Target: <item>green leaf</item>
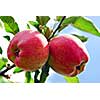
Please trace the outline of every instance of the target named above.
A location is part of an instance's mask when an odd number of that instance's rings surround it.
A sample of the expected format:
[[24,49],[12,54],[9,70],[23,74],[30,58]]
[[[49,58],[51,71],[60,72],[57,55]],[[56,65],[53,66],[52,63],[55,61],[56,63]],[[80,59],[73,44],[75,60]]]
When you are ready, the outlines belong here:
[[4,28],[3,27],[0,21],[0,29]]
[[6,35],[7,36],[2,36],[9,41],[10,41],[10,36]]
[[85,42],[89,39],[87,37],[78,35],[76,34],[72,34],[72,35],[77,37],[78,38],[83,42]]
[[0,60],[0,70],[2,70],[6,65],[6,64],[1,58]]
[[19,32],[18,24],[16,22],[14,23],[4,23],[5,28],[6,32],[10,32],[11,33],[14,35],[18,32]]
[[54,20],[59,21],[61,20],[63,16],[56,16],[56,19]]
[[31,72],[25,72],[25,76],[26,80],[25,78],[25,83],[34,83],[33,78],[31,76]]
[[39,23],[36,21],[29,21],[29,23],[33,26],[37,28],[39,28]]
[[8,61],[8,59],[3,57],[1,58],[0,59],[0,70],[2,70],[5,66],[6,68],[6,65]]
[[15,35],[18,31],[19,33],[19,29],[18,24],[17,24],[12,16],[0,16],[1,21],[5,24],[4,25],[6,32],[9,32]]
[[2,48],[0,46],[0,54],[4,53],[3,52]]
[[67,83],[79,83],[79,78],[75,76],[76,77],[71,77],[65,76],[64,79],[65,79]]
[[93,23],[93,22],[83,17],[79,16],[77,19],[77,20],[74,21],[73,26],[83,31],[88,32],[94,35],[99,36],[100,36],[100,32],[98,31],[96,27]]
[[17,67],[16,66],[13,72],[14,74],[19,73],[23,71],[21,68]]
[[[73,17],[69,17],[64,20],[61,25],[58,31],[60,32],[62,30],[68,26],[68,25],[73,23],[77,18],[78,17],[71,16]],[[60,21],[60,20],[59,19],[59,21]]]
[[14,22],[14,18],[11,16],[0,16],[0,18],[3,22],[7,23],[11,23]]
[[3,57],[2,56],[2,60],[6,63],[8,62],[8,59]]
[[48,16],[36,16],[36,20],[38,21],[41,26],[42,24],[42,26],[47,24],[50,19],[50,17]]
[[39,27],[39,22],[37,21],[28,21],[30,25],[31,24],[33,26],[41,33],[42,31]]
[[[70,24],[74,27],[81,30],[82,31],[88,32],[94,35],[99,36],[100,36],[100,33],[96,27],[93,23],[93,22],[81,16],[72,16],[67,18],[62,22],[61,26],[58,31],[59,31],[59,32],[65,28]],[[59,19],[58,17],[58,21],[61,21]]]
[[27,25],[27,29],[30,29],[30,25],[28,23]]

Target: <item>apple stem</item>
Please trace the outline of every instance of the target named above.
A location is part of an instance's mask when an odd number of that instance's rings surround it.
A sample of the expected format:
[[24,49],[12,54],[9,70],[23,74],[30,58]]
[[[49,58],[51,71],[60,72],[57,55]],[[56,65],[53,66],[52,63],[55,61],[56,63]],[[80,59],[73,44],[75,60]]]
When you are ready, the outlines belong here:
[[66,17],[67,16],[63,16],[58,26],[55,30],[52,35],[48,40],[49,40],[53,37],[54,37],[55,34],[60,27],[62,23]]

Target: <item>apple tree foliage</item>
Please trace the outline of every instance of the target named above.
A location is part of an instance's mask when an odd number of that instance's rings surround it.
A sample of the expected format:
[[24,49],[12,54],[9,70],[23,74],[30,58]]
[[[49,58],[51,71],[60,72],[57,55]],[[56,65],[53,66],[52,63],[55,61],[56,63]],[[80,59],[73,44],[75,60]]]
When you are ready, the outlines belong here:
[[[32,20],[27,22],[26,27],[27,25],[27,29],[31,29],[29,28],[34,27],[40,32],[49,40],[53,37],[55,36],[64,29],[70,25],[80,30],[80,31],[84,31],[93,35],[100,37],[100,33],[99,31],[93,23],[92,21],[82,16],[72,16],[68,17],[64,16],[56,16],[55,20],[54,18],[55,23],[53,24],[55,28],[53,29],[52,29],[46,25],[50,20],[51,18],[48,16],[36,16],[36,20]],[[43,68],[34,72],[25,72],[25,83],[44,83],[49,75],[50,67],[47,60],[47,63],[42,67]],[[14,82],[10,81],[10,76],[6,74],[9,70],[13,69],[13,74],[17,74],[25,71],[23,71],[23,70],[13,64],[14,65],[10,65],[8,59],[3,57],[1,58],[0,59],[0,82],[3,83],[12,83]],[[18,24],[12,16],[0,16],[0,28],[4,28],[6,32],[10,33],[14,35],[18,32],[20,31],[20,26],[19,28]],[[64,80],[65,79],[67,83],[79,83],[79,79],[78,76],[72,77],[70,77],[64,76]],[[82,42],[86,42],[88,39],[87,37],[75,34],[71,34],[79,38]],[[10,36],[8,35],[6,35],[2,37],[6,39],[10,42]],[[2,57],[3,50],[1,46],[0,47],[0,54]],[[31,74],[34,73],[34,76]],[[56,24],[56,28],[55,26]]]

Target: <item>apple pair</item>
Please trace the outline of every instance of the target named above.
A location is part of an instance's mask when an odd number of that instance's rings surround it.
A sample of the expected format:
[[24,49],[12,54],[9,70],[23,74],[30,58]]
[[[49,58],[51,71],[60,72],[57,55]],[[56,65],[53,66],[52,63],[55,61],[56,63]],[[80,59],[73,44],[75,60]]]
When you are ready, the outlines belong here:
[[[36,31],[28,30],[24,30],[26,31],[18,32],[10,42],[9,46],[8,47],[7,53],[9,60],[11,60],[17,66],[21,68],[26,71],[35,71],[39,69],[48,61],[53,70],[63,75],[72,76],[74,76],[78,74],[84,70],[85,65],[88,61],[89,55],[88,57],[88,53],[84,45],[79,39],[74,36],[70,35],[65,35],[65,34],[54,37],[49,41],[45,38],[45,36],[40,33]],[[49,60],[48,58],[49,56]]]

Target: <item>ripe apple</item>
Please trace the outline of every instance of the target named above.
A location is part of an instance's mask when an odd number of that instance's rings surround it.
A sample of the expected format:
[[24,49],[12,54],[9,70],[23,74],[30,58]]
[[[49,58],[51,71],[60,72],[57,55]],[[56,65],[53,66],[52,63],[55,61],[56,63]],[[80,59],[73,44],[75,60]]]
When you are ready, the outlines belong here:
[[63,74],[61,75],[71,76],[69,77],[74,76],[75,76],[83,71],[86,63],[88,62],[89,56],[87,50],[85,46],[81,41],[81,40],[76,37],[75,36],[62,34],[62,35],[57,36],[51,39],[49,43],[50,56],[49,63],[54,70],[55,71],[58,73]]
[[15,62],[15,65],[23,69],[23,70],[30,71],[35,71],[43,66],[46,62],[48,58],[49,51],[48,46],[48,42],[44,36],[40,33],[36,31],[28,30],[24,30],[26,31],[18,32],[10,42],[9,47],[8,45],[7,55],[10,61],[11,60],[14,64]]

